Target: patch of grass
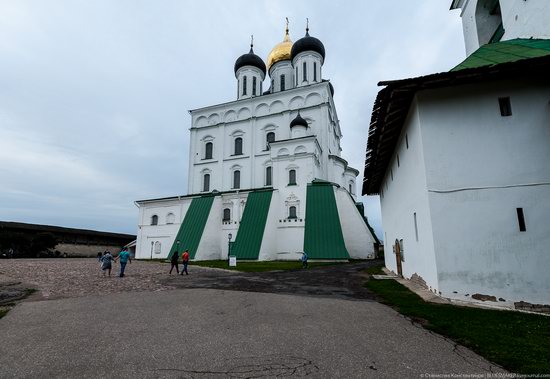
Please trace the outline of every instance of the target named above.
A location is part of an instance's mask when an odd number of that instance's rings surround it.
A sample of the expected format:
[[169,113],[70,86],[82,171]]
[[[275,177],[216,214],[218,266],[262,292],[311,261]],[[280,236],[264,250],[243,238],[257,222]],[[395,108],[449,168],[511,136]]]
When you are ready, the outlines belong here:
[[[302,269],[302,264],[298,261],[275,261],[253,262],[244,262],[238,261],[236,267],[229,267],[227,260],[211,260],[209,261],[202,261],[190,262],[191,266],[195,266],[219,268],[227,269],[244,272],[262,272],[280,270],[285,270]],[[324,266],[338,265],[347,262],[309,262],[308,264],[309,268]]]
[[378,280],[370,279],[364,286],[381,297],[383,303],[390,305],[403,314],[421,323],[425,328],[446,336],[459,343],[475,351],[487,359],[500,365],[513,373],[528,374],[550,374],[550,318],[546,316],[507,311],[463,307],[445,304],[436,304],[424,302],[420,297],[399,283],[393,280]]
[[366,269],[366,273],[370,275],[380,275],[384,274],[383,269],[384,265],[382,264],[378,265],[369,267]]
[[0,318],[1,318],[7,314],[9,310],[9,308],[7,307],[0,307]]

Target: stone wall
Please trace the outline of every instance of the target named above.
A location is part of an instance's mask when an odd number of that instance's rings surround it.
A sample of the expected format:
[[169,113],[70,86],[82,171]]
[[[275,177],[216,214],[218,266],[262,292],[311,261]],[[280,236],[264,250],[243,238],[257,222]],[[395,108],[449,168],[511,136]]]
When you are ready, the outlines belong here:
[[121,246],[107,245],[86,245],[74,244],[63,243],[56,245],[55,250],[60,251],[62,256],[65,254],[69,257],[96,257],[98,252],[103,252],[108,250],[115,255],[121,251]]

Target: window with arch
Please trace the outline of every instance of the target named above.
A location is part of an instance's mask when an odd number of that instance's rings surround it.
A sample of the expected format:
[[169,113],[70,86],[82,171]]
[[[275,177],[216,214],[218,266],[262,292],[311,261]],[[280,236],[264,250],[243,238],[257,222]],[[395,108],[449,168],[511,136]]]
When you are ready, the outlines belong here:
[[305,62],[303,62],[303,81],[307,81],[307,63]]
[[172,213],[168,213],[166,217],[166,224],[174,224],[175,220],[175,215]]
[[295,85],[298,86],[298,66],[296,66],[295,71]]
[[289,209],[289,214],[288,218],[291,219],[296,219],[297,217],[297,208],[294,206],[290,206]]
[[158,217],[157,215],[153,215],[151,218],[151,225],[158,225]]
[[235,170],[233,173],[233,188],[236,189],[240,189],[240,170]]
[[229,208],[225,208],[223,211],[223,217],[222,221],[225,222],[229,222],[231,219],[231,212]]
[[243,141],[241,137],[237,137],[234,141],[234,155],[242,155],[243,153],[242,146],[243,148]]
[[295,169],[291,169],[290,171],[289,169],[289,185],[296,185],[296,171]]
[[354,183],[352,182],[350,182],[349,185],[349,192],[350,194],[354,194],[354,191],[353,186],[354,188]]
[[266,135],[266,150],[269,150],[269,144],[273,142],[275,142],[275,133],[273,132],[268,132]]
[[266,166],[265,181],[265,185],[267,186],[271,186],[272,184],[272,168],[273,167],[269,166],[267,168]]
[[157,241],[156,241],[154,245],[154,253],[157,254],[161,254],[161,242]]
[[313,79],[316,83],[317,79],[317,62],[314,62],[313,65],[313,77],[314,75]]
[[212,159],[213,155],[213,143],[211,142],[207,142],[205,145],[205,155],[204,159]]
[[256,96],[256,89],[257,83],[257,79],[254,75],[253,79],[252,90],[252,95],[255,96]]
[[285,90],[285,75],[283,75],[285,74],[281,75],[280,80],[280,90],[283,91]]
[[210,187],[210,174],[204,174],[203,179],[203,192],[208,192]]

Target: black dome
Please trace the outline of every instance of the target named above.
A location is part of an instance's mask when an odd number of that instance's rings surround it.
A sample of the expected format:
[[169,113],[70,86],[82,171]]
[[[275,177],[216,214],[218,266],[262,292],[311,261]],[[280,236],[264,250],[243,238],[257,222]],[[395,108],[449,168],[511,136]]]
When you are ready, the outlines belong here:
[[302,118],[299,112],[298,112],[297,116],[292,120],[290,124],[290,128],[294,127],[295,126],[303,126],[308,127],[308,124],[306,120]]
[[322,56],[323,60],[325,59],[325,50],[324,46],[320,40],[314,37],[310,36],[308,31],[306,31],[306,35],[294,43],[291,50],[291,61],[300,53],[306,51],[314,51],[318,53]]
[[249,53],[241,55],[235,62],[234,71],[236,75],[238,70],[242,67],[247,65],[256,67],[262,71],[265,76],[266,72],[266,66],[263,60],[258,56],[254,52],[251,46]]

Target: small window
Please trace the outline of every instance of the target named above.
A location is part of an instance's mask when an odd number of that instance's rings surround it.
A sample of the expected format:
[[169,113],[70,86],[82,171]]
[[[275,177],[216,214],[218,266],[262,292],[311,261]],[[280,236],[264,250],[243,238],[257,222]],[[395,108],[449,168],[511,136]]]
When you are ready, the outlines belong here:
[[503,97],[498,99],[499,101],[500,110],[501,116],[506,117],[510,116],[512,115],[512,111],[511,106],[510,97]]
[[266,167],[266,176],[265,185],[267,186],[271,186],[272,184],[272,167],[270,166],[268,167]]
[[307,66],[306,62],[303,62],[303,81],[307,81]]
[[295,206],[291,206],[290,208],[289,206],[289,219],[296,219],[297,217],[297,213],[296,208]]
[[205,145],[205,159],[212,159],[213,153],[213,143],[209,142],[208,141]]
[[239,137],[235,139],[234,144],[234,155],[241,155],[243,154],[242,149],[242,142],[243,142],[241,137]]
[[151,218],[151,225],[158,225],[158,217],[157,215],[153,215]]
[[296,185],[296,170],[293,169],[289,171],[289,185]]
[[235,170],[233,174],[233,188],[235,189],[239,189],[240,187],[240,172],[239,170]]
[[317,64],[318,63],[314,62],[313,67],[313,73],[314,77],[313,79],[316,83],[317,79]]
[[253,78],[252,93],[253,96],[257,96],[256,95],[257,78],[254,76]]
[[409,147],[408,137],[407,133],[405,137],[406,146],[407,150]]
[[349,187],[349,193],[352,194],[352,185],[350,182]]
[[280,90],[283,91],[285,90],[285,75],[281,75],[280,80]]
[[417,215],[415,211],[413,215],[414,223],[415,233],[416,241],[418,242],[419,239],[418,234],[417,219]]
[[244,76],[243,79],[243,87],[242,94],[243,96],[247,94],[247,76]]
[[175,219],[175,215],[172,213],[168,213],[167,217],[166,218],[166,224],[174,224]]
[[203,178],[203,192],[207,192],[209,191],[210,183],[210,174],[205,174]]
[[227,222],[231,220],[231,212],[229,208],[225,208],[223,211],[223,220],[221,221]]
[[274,83],[274,79],[271,79],[271,93],[275,92]]
[[275,142],[275,133],[273,132],[268,132],[266,135],[266,150],[269,150],[269,144],[273,142]]
[[295,72],[295,85],[298,86],[298,68],[296,65]]
[[400,163],[399,154],[397,154],[397,166],[400,167]]
[[517,213],[519,228],[520,232],[524,232],[526,231],[526,227],[525,222],[523,208],[517,208]]

